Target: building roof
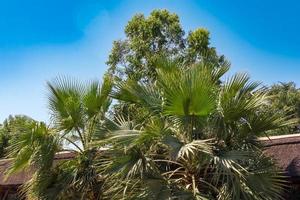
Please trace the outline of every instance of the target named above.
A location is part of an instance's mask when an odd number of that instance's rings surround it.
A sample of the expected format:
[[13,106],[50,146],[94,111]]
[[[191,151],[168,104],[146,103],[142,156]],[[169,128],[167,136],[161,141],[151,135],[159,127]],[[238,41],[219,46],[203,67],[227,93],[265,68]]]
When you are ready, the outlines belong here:
[[[8,177],[5,176],[5,171],[7,170],[11,163],[11,159],[3,159],[1,160],[0,161],[0,187],[4,187],[17,186],[22,184],[30,179],[34,172],[34,169],[32,168],[27,169],[29,170],[18,172],[20,173],[13,174]],[[60,161],[74,158],[75,154],[74,152],[60,152],[55,155],[54,164]]]
[[[274,159],[276,163],[279,167],[287,172],[287,174],[293,178],[298,178],[300,182],[300,134],[292,134],[290,135],[286,135],[266,137],[259,138],[259,141],[261,141],[264,147],[264,153]],[[11,159],[4,159],[0,161],[0,187],[7,187],[16,186],[20,185],[29,180],[32,175],[34,171],[32,168],[27,171],[18,173],[17,174],[13,174],[6,179],[4,171],[9,167]],[[62,160],[68,160],[73,158],[76,154],[73,152],[61,152],[55,155],[54,164]]]
[[287,172],[287,175],[291,176],[293,178],[300,178],[300,134],[292,134],[288,135],[274,136],[261,138],[259,139],[263,144],[265,148],[264,151],[265,154],[273,158],[276,163],[279,167]]

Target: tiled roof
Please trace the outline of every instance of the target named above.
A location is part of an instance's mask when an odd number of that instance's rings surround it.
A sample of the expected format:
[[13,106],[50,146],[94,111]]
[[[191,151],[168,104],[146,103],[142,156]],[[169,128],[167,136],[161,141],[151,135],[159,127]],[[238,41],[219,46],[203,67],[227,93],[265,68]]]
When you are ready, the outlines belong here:
[[265,154],[272,157],[280,168],[286,171],[289,176],[294,177],[299,177],[300,179],[300,134],[290,134],[292,135],[272,136],[274,137],[264,138],[260,138],[260,140],[263,144],[265,148],[264,150]]

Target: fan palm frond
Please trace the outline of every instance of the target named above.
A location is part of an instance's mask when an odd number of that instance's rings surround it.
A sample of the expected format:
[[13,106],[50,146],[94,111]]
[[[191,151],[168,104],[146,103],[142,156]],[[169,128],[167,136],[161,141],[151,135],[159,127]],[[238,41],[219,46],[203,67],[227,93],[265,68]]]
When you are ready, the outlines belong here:
[[34,122],[28,126],[31,127],[28,132],[24,132],[21,136],[15,138],[15,140],[9,148],[9,154],[8,156],[13,158],[12,164],[8,170],[8,174],[15,173],[24,170],[28,169],[32,166],[36,166],[39,169],[46,169],[51,167],[53,159],[55,154],[60,148],[60,144],[57,136],[43,123]]

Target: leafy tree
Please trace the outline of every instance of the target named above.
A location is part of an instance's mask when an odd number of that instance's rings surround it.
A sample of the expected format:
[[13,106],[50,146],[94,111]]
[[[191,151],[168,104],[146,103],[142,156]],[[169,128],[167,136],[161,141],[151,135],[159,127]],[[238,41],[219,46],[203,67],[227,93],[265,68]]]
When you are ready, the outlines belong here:
[[[179,16],[166,10],[155,10],[150,13],[150,16],[146,17],[142,14],[137,14],[130,20],[125,28],[126,39],[115,41],[107,63],[108,64],[110,73],[114,75],[117,80],[125,80],[128,78],[139,81],[148,82],[152,82],[156,80],[156,64],[161,57],[169,59],[175,59],[182,64],[189,66],[194,63],[204,60],[208,63],[215,67],[225,64],[228,64],[224,57],[225,56],[218,56],[215,48],[210,46],[210,39],[209,32],[203,28],[199,28],[193,31],[191,31],[186,35],[180,23]],[[132,119],[133,115],[135,119],[140,118],[142,121],[144,116],[139,114],[146,112],[141,108],[136,106],[132,107],[125,102],[121,103],[119,102],[113,106],[112,113],[122,113],[128,118]]]
[[135,15],[128,23],[125,29],[126,39],[115,41],[107,63],[109,65],[111,73],[122,79],[129,77],[130,79],[148,81],[155,80],[156,74],[155,65],[157,58],[163,56],[168,58],[177,59],[185,63],[194,63],[204,59],[211,62],[216,66],[225,62],[224,56],[218,56],[215,49],[210,44],[209,32],[205,29],[201,28],[191,31],[186,37],[177,15],[166,10],[153,10],[148,18],[141,14]]
[[[286,117],[290,118],[295,118],[299,119],[300,117],[300,92],[299,88],[297,88],[295,83],[293,82],[289,82],[287,83],[281,83],[272,85],[268,90],[271,97],[270,96],[268,107],[264,108],[267,112],[274,113],[279,113]],[[298,123],[290,127],[288,127],[284,129],[273,132],[270,134],[291,134],[297,132],[299,132],[299,121],[298,119]]]
[[28,125],[33,123],[34,121],[33,119],[27,116],[23,115],[17,115],[15,116],[10,116],[6,119],[4,121],[0,128],[0,157],[4,157],[5,153],[6,153],[6,149],[14,138],[17,137],[18,137],[23,133],[29,130],[27,130]]
[[3,158],[6,153],[6,149],[9,145],[9,134],[8,136],[5,132],[4,134],[3,127],[1,127],[0,130],[0,158]]

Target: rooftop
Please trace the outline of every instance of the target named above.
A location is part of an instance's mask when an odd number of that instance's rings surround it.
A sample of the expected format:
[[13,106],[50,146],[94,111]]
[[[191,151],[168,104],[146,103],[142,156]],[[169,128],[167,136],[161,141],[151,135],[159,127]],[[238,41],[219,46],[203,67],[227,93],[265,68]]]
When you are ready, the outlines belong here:
[[[29,180],[32,175],[34,171],[35,170],[31,168],[26,171],[23,171],[12,175],[8,177],[5,176],[5,172],[9,167],[11,159],[4,159],[0,160],[0,187],[2,187],[17,186],[22,184],[28,180]],[[55,155],[55,158],[54,163],[56,163],[60,161],[61,160],[67,160],[73,158],[75,155],[75,153],[71,152],[60,152]]]
[[279,167],[287,172],[287,174],[293,178],[300,178],[300,134],[291,134],[289,135],[273,136],[260,138],[265,148],[264,150],[265,154],[273,158]]
[[[273,158],[278,166],[282,169],[286,171],[289,176],[300,181],[300,134],[293,134],[289,135],[282,135],[278,136],[262,137],[258,139],[261,141],[264,147],[264,153],[269,156]],[[32,168],[27,171],[18,173],[12,175],[6,179],[4,174],[5,170],[9,167],[11,159],[4,159],[0,161],[0,187],[4,187],[17,186],[22,184],[28,180],[32,175],[34,170]],[[70,152],[60,152],[55,155],[55,159],[54,164],[62,160],[68,160],[74,158],[75,153]]]

